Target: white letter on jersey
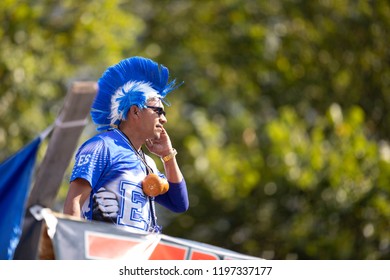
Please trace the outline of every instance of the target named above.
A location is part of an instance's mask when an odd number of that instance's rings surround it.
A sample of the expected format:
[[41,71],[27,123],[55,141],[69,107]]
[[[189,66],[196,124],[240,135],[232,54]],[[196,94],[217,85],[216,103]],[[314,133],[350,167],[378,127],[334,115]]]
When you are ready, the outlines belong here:
[[81,155],[80,154],[79,159],[77,163],[77,166],[80,166],[88,163],[91,157],[91,155],[89,154],[85,155]]
[[122,198],[119,216],[118,220],[118,224],[126,225],[140,230],[147,231],[148,229],[150,214],[149,204],[147,198],[142,191],[141,186],[137,185],[127,182],[122,182],[120,188],[121,196]]

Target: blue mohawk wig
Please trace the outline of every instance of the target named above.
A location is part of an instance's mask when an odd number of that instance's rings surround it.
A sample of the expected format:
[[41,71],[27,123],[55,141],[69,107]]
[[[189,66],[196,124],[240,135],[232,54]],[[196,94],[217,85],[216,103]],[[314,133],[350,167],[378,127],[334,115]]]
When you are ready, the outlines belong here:
[[104,131],[119,125],[120,121],[125,119],[129,110],[132,105],[136,105],[140,108],[146,107],[147,100],[151,98],[159,98],[168,105],[164,99],[168,93],[181,85],[175,85],[175,80],[168,82],[169,74],[169,69],[149,59],[141,57],[131,57],[121,61],[117,64],[109,67],[98,81],[98,91],[91,108],[91,116],[93,121],[97,126],[97,131]]

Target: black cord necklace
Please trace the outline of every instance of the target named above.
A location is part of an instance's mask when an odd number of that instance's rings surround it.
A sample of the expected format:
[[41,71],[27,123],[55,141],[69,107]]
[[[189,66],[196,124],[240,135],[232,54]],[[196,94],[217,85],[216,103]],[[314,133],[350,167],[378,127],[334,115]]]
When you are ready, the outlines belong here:
[[118,129],[120,132],[127,140],[134,151],[139,159],[142,161],[146,168],[146,175],[153,173],[152,168],[148,165],[146,161],[145,154],[142,149],[141,147],[139,151],[135,148],[135,147],[131,141],[127,136],[125,133],[124,133],[119,129]]

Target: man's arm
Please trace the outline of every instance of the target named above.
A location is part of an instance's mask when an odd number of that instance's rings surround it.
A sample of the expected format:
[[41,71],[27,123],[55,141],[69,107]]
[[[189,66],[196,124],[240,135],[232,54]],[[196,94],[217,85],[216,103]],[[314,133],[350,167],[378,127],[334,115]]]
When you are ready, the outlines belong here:
[[175,183],[179,183],[183,180],[183,176],[180,169],[175,156],[172,157],[172,158],[167,161],[163,161],[165,173],[167,178],[169,182]]
[[63,209],[64,214],[66,214],[81,218],[81,208],[84,203],[89,196],[91,191],[91,187],[88,181],[84,179],[78,178],[76,179],[70,183],[70,186],[64,204],[64,211]]

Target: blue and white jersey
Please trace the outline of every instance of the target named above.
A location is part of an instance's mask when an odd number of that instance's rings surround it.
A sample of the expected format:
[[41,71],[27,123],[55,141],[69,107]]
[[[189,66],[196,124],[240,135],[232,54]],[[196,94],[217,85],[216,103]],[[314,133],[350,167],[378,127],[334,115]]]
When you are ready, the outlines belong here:
[[[83,215],[87,220],[92,220],[92,215],[93,195],[102,187],[114,193],[119,204],[119,211],[116,223],[130,227],[136,231],[147,231],[151,221],[151,217],[149,201],[148,197],[143,193],[141,183],[147,174],[146,166],[139,158],[126,137],[121,131],[115,129],[97,135],[85,142],[79,149],[76,155],[75,163],[70,181],[80,178],[87,180],[90,184],[92,188],[90,199],[86,201],[82,208]],[[152,168],[153,172],[161,177],[165,178],[165,175],[158,171],[155,163],[149,156],[145,155],[146,162]],[[180,195],[175,195],[174,199],[182,200],[181,195],[187,196],[186,189],[184,194],[182,189]]]

